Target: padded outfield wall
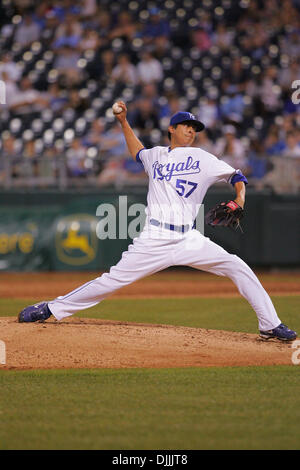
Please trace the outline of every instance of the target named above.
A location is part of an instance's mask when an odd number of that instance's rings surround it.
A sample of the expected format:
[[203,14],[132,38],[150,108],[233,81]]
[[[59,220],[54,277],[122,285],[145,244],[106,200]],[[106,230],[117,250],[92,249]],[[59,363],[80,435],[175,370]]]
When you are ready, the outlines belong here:
[[[0,192],[0,270],[14,271],[83,270],[106,270],[120,259],[122,253],[133,240],[122,228],[120,234],[120,203],[129,208],[136,204],[146,205],[146,188],[120,192],[112,190],[87,192],[71,191],[62,193],[57,191],[36,191]],[[252,267],[300,267],[300,195],[277,195],[270,192],[255,192],[248,189],[247,194],[245,217],[242,222],[243,232],[234,232],[228,229],[205,227],[205,234],[228,251],[239,256]],[[99,239],[99,223],[105,214],[99,207],[105,208],[104,204],[108,204],[115,208],[115,238]],[[215,188],[209,191],[204,201],[204,213],[215,203],[234,197],[231,190],[223,188]],[[127,212],[127,226],[136,219],[137,212]]]

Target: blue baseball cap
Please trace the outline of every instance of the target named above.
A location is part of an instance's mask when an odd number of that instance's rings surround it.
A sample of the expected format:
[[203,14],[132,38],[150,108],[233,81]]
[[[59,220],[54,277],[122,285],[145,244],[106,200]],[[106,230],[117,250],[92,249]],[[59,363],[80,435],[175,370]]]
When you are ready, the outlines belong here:
[[192,122],[196,124],[196,131],[198,132],[202,131],[205,127],[205,125],[196,118],[196,116],[191,113],[187,112],[178,112],[172,116],[170,121],[170,125],[172,126],[185,122]]

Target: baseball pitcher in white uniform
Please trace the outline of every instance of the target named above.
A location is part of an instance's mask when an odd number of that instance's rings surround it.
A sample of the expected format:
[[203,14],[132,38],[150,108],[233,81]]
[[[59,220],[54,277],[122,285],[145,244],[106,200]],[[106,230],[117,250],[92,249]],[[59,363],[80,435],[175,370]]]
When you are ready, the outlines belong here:
[[197,133],[204,129],[204,125],[192,114],[187,112],[179,112],[172,116],[168,130],[170,147],[158,146],[147,150],[134,132],[127,119],[127,108],[125,103],[120,100],[118,112],[115,116],[121,126],[130,153],[133,158],[142,163],[149,178],[145,226],[142,231],[123,254],[119,262],[107,272],[67,294],[46,302],[27,307],[19,313],[18,322],[44,321],[52,315],[59,320],[96,305],[117,290],[142,278],[172,266],[187,266],[221,276],[226,276],[232,280],[243,297],[249,302],[257,316],[259,333],[263,339],[274,338],[283,341],[292,341],[298,335],[281,322],[269,296],[254,273],[246,263],[236,255],[229,253],[195,228],[195,219],[207,191],[210,186],[218,182],[230,182],[236,191],[233,203],[243,209],[245,201],[245,191],[247,180],[241,172],[209,153],[193,145]]

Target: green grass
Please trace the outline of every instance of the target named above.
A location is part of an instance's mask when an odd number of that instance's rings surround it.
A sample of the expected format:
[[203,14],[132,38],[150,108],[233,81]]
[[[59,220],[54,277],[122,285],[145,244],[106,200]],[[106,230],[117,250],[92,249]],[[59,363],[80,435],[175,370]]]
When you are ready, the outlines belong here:
[[0,376],[0,449],[164,449],[300,449],[299,423],[300,419],[300,399],[299,395],[300,375],[296,366],[191,369],[154,369],[46,371],[1,371]]
[[[25,371],[0,371],[0,449],[124,449],[199,449],[300,449],[300,443],[300,381],[299,366],[285,366],[220,368],[152,369]],[[159,323],[257,333],[257,322],[255,314],[243,298],[171,298],[167,299],[109,299],[96,306],[77,315],[88,317],[145,323]],[[272,297],[281,319],[300,332],[299,296]],[[0,299],[0,316],[16,316],[19,310],[34,301],[10,299]]]
[[[212,298],[190,297],[188,298],[167,298],[139,299],[108,299],[90,309],[78,313],[77,316],[144,323],[153,323],[166,324],[233,331],[257,333],[257,320],[254,312],[246,300],[240,297],[232,298]],[[299,315],[300,305],[300,296],[271,297],[282,321],[292,328],[300,331],[300,319]],[[26,306],[36,302],[35,300],[9,299],[0,299],[0,316],[16,316],[19,311]]]

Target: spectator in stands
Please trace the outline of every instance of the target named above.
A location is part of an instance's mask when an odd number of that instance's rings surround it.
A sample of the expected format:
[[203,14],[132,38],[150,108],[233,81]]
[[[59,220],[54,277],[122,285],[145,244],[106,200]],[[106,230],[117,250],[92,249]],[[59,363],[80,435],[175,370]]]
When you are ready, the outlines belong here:
[[223,136],[217,140],[215,148],[215,155],[233,167],[239,169],[243,172],[246,172],[248,165],[247,163],[246,150],[240,139],[236,138],[236,130],[234,126],[230,125],[226,125],[223,129]]
[[286,142],[286,148],[282,151],[282,156],[294,158],[300,158],[300,143],[297,132],[293,131],[289,131],[287,135]]
[[99,149],[101,144],[102,136],[105,132],[106,124],[105,120],[102,118],[98,118],[93,121],[90,129],[86,136],[83,139],[83,144],[86,146],[95,146]]
[[22,22],[17,26],[15,34],[15,41],[25,47],[38,40],[40,36],[40,28],[37,23],[33,22],[32,16],[29,12],[25,12]]
[[79,48],[81,52],[82,53],[83,53],[88,50],[91,50],[96,51],[100,48],[103,43],[99,37],[98,33],[93,29],[92,28],[87,26],[84,31],[81,39],[79,43]]
[[[299,19],[299,15],[295,14],[293,21],[297,23],[289,34],[283,37],[282,44],[281,49],[282,47],[282,53],[284,53],[288,55],[293,61],[299,61],[300,57],[300,50]],[[292,23],[287,23],[290,24]]]
[[266,173],[272,169],[272,165],[267,158],[263,143],[256,133],[250,140],[249,144],[248,159],[248,167],[247,176],[253,180],[254,178],[254,183],[261,180],[266,174]]
[[85,165],[86,151],[85,147],[82,144],[79,138],[75,138],[72,142],[69,149],[66,151],[67,163],[68,172],[70,177],[83,177],[87,175],[88,171]]
[[99,186],[105,186],[113,184],[117,187],[121,187],[125,184],[139,183],[146,183],[148,179],[146,175],[142,164],[138,162],[135,162],[127,153],[122,155],[122,157],[112,157],[106,161],[102,170],[98,177],[98,182]]
[[[253,103],[253,113],[258,114],[261,112],[259,110],[261,105],[260,106],[259,87],[260,85],[259,80],[257,77],[253,77],[249,76],[245,83],[244,94],[245,95],[251,98],[251,99]],[[258,102],[258,111],[256,112],[255,113],[256,106],[256,102]]]
[[47,95],[49,99],[49,105],[50,109],[54,112],[57,112],[62,110],[67,106],[68,100],[67,95],[63,94],[61,89],[59,86],[58,82],[54,82],[56,83],[51,83],[48,88],[48,92]]
[[261,86],[259,88],[259,96],[262,106],[261,110],[261,114],[266,118],[273,119],[275,115],[279,112],[281,105],[280,96],[281,98],[281,90],[276,81],[278,72],[276,66],[269,66],[263,74]]
[[180,99],[176,92],[167,92],[165,96],[167,101],[165,105],[166,106],[161,107],[159,117],[162,118],[170,118],[175,114],[181,110],[180,101]]
[[114,52],[110,49],[109,48],[104,50],[101,54],[100,59],[100,73],[99,77],[103,83],[106,83],[108,79],[109,80],[111,79],[113,68],[114,70],[115,62],[115,57]]
[[300,80],[300,65],[298,61],[296,60],[292,60],[289,66],[284,68],[279,71],[278,82],[282,89],[283,93],[285,93],[288,97],[291,93],[292,88],[291,87],[293,82],[297,80]]
[[207,91],[207,96],[200,99],[199,106],[198,116],[199,120],[205,124],[206,129],[213,131],[216,129],[218,121],[220,117],[219,108],[217,100],[218,96],[218,90],[213,87]]
[[78,16],[79,16],[81,12],[81,8],[79,3],[78,0],[63,0],[63,2],[54,2],[53,12],[56,17],[61,24],[65,22],[67,15]]
[[33,7],[34,3],[34,0],[14,0],[14,3],[16,7],[18,12],[22,13]]
[[99,186],[102,186],[110,184],[115,184],[121,176],[121,172],[123,167],[124,159],[128,157],[128,151],[124,137],[118,122],[115,122],[110,128],[106,130],[106,125],[103,119],[100,118],[95,121],[88,135],[84,140],[84,144],[87,146],[94,145],[99,149],[99,153],[101,160],[102,168],[100,173],[98,176],[98,182]]
[[17,155],[16,146],[15,142],[16,140],[14,136],[7,131],[2,134],[2,147],[0,153],[1,158],[0,159],[0,181],[1,185],[5,185],[10,183],[12,177],[14,177],[16,172],[15,169],[15,162]]
[[227,94],[227,90],[234,84],[238,92],[244,92],[246,83],[248,79],[248,72],[243,68],[242,59],[240,56],[233,58],[230,68],[224,75],[224,78],[222,84],[222,91]]
[[269,45],[269,36],[265,26],[262,21],[258,21],[254,23],[250,29],[250,33],[252,42],[252,58],[256,60],[261,60],[267,53],[267,49]]
[[124,183],[131,184],[138,184],[142,183],[147,184],[148,180],[148,178],[141,163],[133,160],[131,156],[128,158],[124,159],[122,163],[122,178],[121,182],[119,179],[120,184]]
[[109,39],[112,40],[116,38],[122,38],[126,43],[130,43],[137,35],[139,26],[138,26],[137,22],[133,21],[132,15],[127,11],[121,11],[118,16],[116,25],[112,28],[109,34]]
[[53,179],[55,176],[57,171],[55,158],[57,155],[57,151],[54,147],[50,147],[48,148],[47,148],[43,151],[42,158],[38,159],[37,163],[37,167],[38,175],[43,178],[49,178]]
[[138,131],[141,139],[146,147],[151,146],[151,142],[150,135],[151,131],[155,129],[159,129],[159,122],[157,110],[154,107],[151,100],[146,98],[141,98],[138,103],[136,112],[133,121],[133,125]]
[[105,162],[103,167],[97,178],[98,185],[101,187],[109,185],[118,185],[119,178],[123,177],[122,176],[121,174],[122,170],[122,161],[117,159],[113,159],[106,162]]
[[82,0],[81,3],[81,9],[80,13],[81,15],[85,20],[91,18],[96,14],[97,14],[98,9],[97,0]]
[[94,19],[93,17],[89,22],[89,26],[97,32],[101,41],[101,45],[105,46],[106,47],[110,46],[109,34],[110,34],[112,27],[112,17],[109,11],[101,9],[100,9],[96,15]]
[[[103,37],[95,28],[96,27],[93,22],[89,22],[87,25],[79,44],[79,48],[82,55],[88,49],[92,49],[95,53],[93,58],[87,62],[87,66],[85,70],[86,75],[90,78],[103,81],[103,83],[110,78],[113,66],[114,66],[114,55],[113,51],[108,48],[106,49],[108,42],[108,40],[106,36]],[[105,73],[104,68],[108,71]]]
[[197,138],[194,145],[210,153],[214,154],[215,150],[215,147],[213,143],[209,138],[206,130],[202,131],[197,134]]
[[65,107],[67,107],[73,109],[76,113],[81,114],[88,108],[88,104],[87,99],[82,97],[80,94],[79,90],[77,88],[73,88],[69,90],[68,99],[68,101]]
[[[49,7],[43,17],[44,23],[43,30],[46,30],[47,37],[49,40],[53,40],[55,38],[55,34],[56,30],[60,25],[61,24],[58,17],[56,16],[55,15],[53,9]],[[36,20],[36,18],[33,19]],[[40,23],[40,21],[37,22]]]
[[217,24],[215,32],[211,35],[211,44],[219,48],[224,52],[229,50],[231,47],[233,43],[234,37],[234,31],[227,28],[225,24],[225,23],[221,22]]
[[9,104],[10,110],[14,112],[14,114],[22,115],[24,116],[35,112],[39,112],[47,106],[49,105],[49,99],[46,94],[34,89],[31,81],[29,77],[27,75],[21,79],[20,88],[16,88],[13,95],[9,97]]
[[210,49],[211,45],[212,45],[210,36],[203,26],[202,24],[199,24],[197,28],[193,29],[191,32],[191,39],[193,46],[197,48],[199,51],[204,52]]
[[156,82],[160,82],[163,77],[163,71],[161,63],[156,59],[155,59],[153,55],[150,51],[146,50],[141,54],[141,59],[137,66],[137,71],[139,80],[141,84],[144,84]]
[[210,11],[200,10],[199,13],[199,23],[200,23],[202,28],[207,32],[210,37],[213,32],[213,27],[212,14]]
[[264,145],[267,155],[272,156],[280,156],[285,147],[285,143],[284,139],[280,138],[279,133],[277,126],[272,126],[269,131],[264,141]]
[[24,147],[22,154],[22,161],[21,161],[19,166],[20,170],[21,171],[20,176],[30,178],[38,175],[37,160],[36,162],[35,140],[31,139],[26,141],[25,140]]
[[152,82],[142,85],[140,88],[140,92],[136,98],[137,98],[137,102],[141,99],[147,99],[151,100],[152,106],[156,109],[159,116],[162,114],[165,100],[161,98],[158,92],[158,88],[157,83]]
[[[251,61],[253,49],[252,46],[252,39],[250,35],[246,33],[241,33],[243,34],[237,34],[235,40],[236,43],[239,50],[241,54],[250,58]],[[240,21],[239,25],[243,24]],[[247,30],[248,29],[244,30],[247,31]]]
[[22,73],[21,69],[17,63],[12,59],[12,55],[9,51],[5,51],[1,57],[0,66],[0,79],[4,80],[2,73],[4,72],[6,73],[6,77],[13,82],[17,82],[20,78]]
[[69,45],[64,43],[64,46],[59,48],[56,52],[56,57],[54,63],[54,67],[59,73],[60,78],[64,82],[67,87],[75,85],[79,83],[82,78],[82,72],[78,65],[78,61],[80,57],[80,52]]
[[75,49],[79,46],[79,42],[82,36],[82,28],[79,21],[75,20],[74,16],[70,14],[67,14],[63,23],[59,25],[59,26],[56,30],[55,35],[55,39],[53,45],[54,49],[58,49],[63,47],[68,46]]
[[141,33],[141,35],[146,45],[148,44],[152,44],[152,41],[157,38],[161,38],[163,42],[167,42],[170,35],[170,29],[169,22],[161,18],[161,13],[158,7],[154,7],[149,10],[149,19],[146,23]]
[[118,122],[114,122],[112,126],[107,130],[104,131],[99,137],[97,141],[100,151],[102,158],[108,159],[115,158],[120,159],[125,156],[128,156],[128,152],[125,140],[120,126]]
[[104,165],[102,170],[98,177],[98,184],[101,186],[112,184],[117,184],[122,180],[123,182],[123,169],[126,158],[128,158],[128,149],[120,126],[118,122],[115,122],[111,128],[101,134],[97,141],[98,146],[100,149],[100,155]]
[[5,87],[6,103],[2,105],[1,106],[2,109],[6,108],[6,109],[10,110],[14,103],[15,97],[20,91],[18,86],[17,85],[10,77],[6,71],[2,71],[1,78],[4,82],[5,83]]
[[245,106],[244,98],[243,94],[239,92],[237,85],[232,85],[227,88],[227,96],[224,96],[224,99],[220,106],[220,111],[221,115],[224,120],[230,120],[233,115],[238,123],[242,121],[242,119]]
[[9,131],[5,131],[2,135],[2,139],[1,144],[2,144],[1,153],[2,156],[5,155],[9,158],[13,158],[16,154],[16,147],[15,143],[16,139],[15,138]]
[[131,63],[129,55],[125,53],[123,53],[118,56],[117,61],[117,65],[113,68],[111,76],[112,79],[120,83],[133,86],[137,84],[138,79],[137,74],[136,67]]
[[294,131],[294,130],[297,126],[294,119],[293,115],[289,114],[288,114],[281,117],[280,117],[282,121],[280,126],[278,129],[278,133],[280,137],[282,140],[286,140],[286,138],[289,132]]
[[37,24],[41,31],[46,27],[47,23],[47,16],[51,11],[49,7],[49,3],[47,0],[43,0],[37,5],[36,6],[33,12],[32,17],[33,21]]
[[151,43],[151,51],[153,55],[157,60],[161,61],[164,57],[168,56],[171,45],[170,46],[170,41],[167,37],[161,36],[154,38]]

